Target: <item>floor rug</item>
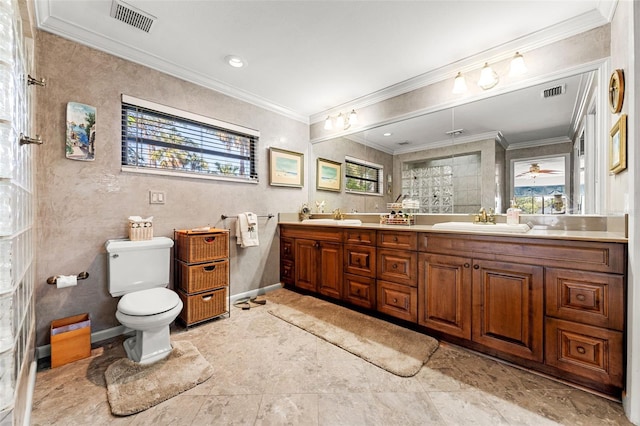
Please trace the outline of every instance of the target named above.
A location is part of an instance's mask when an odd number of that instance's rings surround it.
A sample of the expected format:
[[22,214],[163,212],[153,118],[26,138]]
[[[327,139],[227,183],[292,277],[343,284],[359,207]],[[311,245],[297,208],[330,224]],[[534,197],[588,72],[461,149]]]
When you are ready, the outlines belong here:
[[126,358],[119,359],[110,365],[105,372],[108,398],[112,413],[119,416],[131,415],[149,408],[173,397],[203,382],[213,375],[213,369],[210,363],[204,358],[193,344],[187,341],[172,342],[173,349],[170,355],[165,359],[149,365],[141,365]]
[[415,375],[438,347],[438,341],[431,337],[379,319],[310,296],[306,296],[284,289],[280,289],[266,294],[266,298],[271,302],[269,313],[350,352],[375,365],[399,376],[408,377]]

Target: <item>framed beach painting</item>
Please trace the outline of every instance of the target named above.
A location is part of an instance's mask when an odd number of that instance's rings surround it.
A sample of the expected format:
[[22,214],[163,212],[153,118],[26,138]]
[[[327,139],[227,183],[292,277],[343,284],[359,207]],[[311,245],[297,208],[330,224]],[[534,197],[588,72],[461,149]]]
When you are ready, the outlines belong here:
[[615,174],[619,173],[627,168],[626,161],[626,153],[627,149],[626,136],[626,121],[627,115],[623,113],[610,132],[609,157],[610,171]]
[[342,165],[341,163],[321,158],[317,158],[317,165],[316,188],[319,190],[323,190],[340,192],[341,190]]
[[67,103],[66,132],[66,159],[85,161],[93,161],[95,158],[95,143],[96,131],[95,127],[96,121],[96,107],[74,102]]
[[303,187],[304,171],[304,154],[275,148],[270,148],[270,185],[275,186]]

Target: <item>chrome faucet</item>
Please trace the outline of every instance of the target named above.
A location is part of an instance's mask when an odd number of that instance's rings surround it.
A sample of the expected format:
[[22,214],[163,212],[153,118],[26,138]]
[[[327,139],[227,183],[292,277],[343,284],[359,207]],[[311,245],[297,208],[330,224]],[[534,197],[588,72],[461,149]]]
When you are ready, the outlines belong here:
[[496,222],[495,216],[493,208],[489,209],[489,213],[488,214],[486,210],[484,207],[480,209],[479,213],[474,216],[474,223],[495,224]]

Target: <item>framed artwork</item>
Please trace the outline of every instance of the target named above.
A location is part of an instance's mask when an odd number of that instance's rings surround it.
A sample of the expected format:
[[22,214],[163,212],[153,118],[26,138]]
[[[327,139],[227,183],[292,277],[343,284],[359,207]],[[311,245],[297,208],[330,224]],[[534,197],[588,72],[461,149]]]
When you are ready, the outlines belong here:
[[275,186],[303,187],[304,173],[304,154],[275,148],[270,148],[270,185]]
[[319,190],[323,190],[340,192],[341,190],[342,164],[334,161],[319,158],[317,159],[316,176],[316,188]]
[[74,102],[67,103],[66,132],[66,159],[85,161],[93,161],[95,157],[96,115],[96,109],[95,107]]
[[609,156],[610,170],[612,173],[616,174],[626,169],[626,150],[627,146],[626,139],[626,123],[627,115],[623,113],[610,132]]

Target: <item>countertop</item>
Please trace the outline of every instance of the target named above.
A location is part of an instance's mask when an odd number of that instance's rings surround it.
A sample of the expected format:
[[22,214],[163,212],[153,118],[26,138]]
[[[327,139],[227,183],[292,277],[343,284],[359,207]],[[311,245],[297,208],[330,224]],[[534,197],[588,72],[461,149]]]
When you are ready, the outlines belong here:
[[517,233],[494,231],[490,229],[491,225],[478,225],[478,231],[459,230],[451,231],[453,230],[434,229],[433,225],[393,225],[363,222],[361,225],[350,225],[319,223],[320,224],[308,223],[304,223],[297,221],[280,220],[278,224],[285,225],[312,227],[329,227],[352,228],[383,230],[406,231],[472,235],[476,234],[481,235],[488,235],[519,238],[532,238],[602,242],[629,243],[623,232],[576,230],[550,229],[545,229],[541,226],[535,226],[529,231],[525,233]]

